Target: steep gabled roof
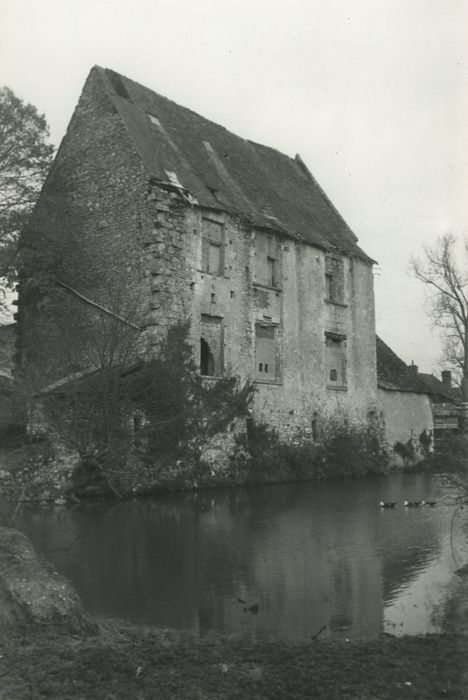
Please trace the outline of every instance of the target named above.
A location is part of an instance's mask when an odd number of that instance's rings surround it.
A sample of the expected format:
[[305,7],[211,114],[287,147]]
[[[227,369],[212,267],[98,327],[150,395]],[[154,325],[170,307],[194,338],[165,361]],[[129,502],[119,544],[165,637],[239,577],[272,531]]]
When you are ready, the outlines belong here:
[[403,391],[417,393],[429,393],[428,389],[420,379],[417,374],[406,365],[404,361],[399,358],[383,340],[376,336],[377,366],[377,378],[379,387],[386,390]]
[[106,90],[126,126],[150,177],[158,181],[168,183],[173,172],[179,182],[201,206],[245,215],[257,226],[271,228],[324,249],[332,249],[373,262],[358,246],[356,237],[305,166],[299,156],[293,159],[271,148],[254,143],[237,136],[220,126],[129,79],[108,69],[94,67],[101,77]]

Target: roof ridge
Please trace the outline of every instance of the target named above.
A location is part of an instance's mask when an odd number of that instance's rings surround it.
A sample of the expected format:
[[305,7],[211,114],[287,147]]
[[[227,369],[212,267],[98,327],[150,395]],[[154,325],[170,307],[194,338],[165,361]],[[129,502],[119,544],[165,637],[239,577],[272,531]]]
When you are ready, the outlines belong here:
[[377,333],[376,336],[377,376],[379,385],[387,384],[392,385],[398,390],[416,393],[428,393],[428,390],[424,383],[396,353]]

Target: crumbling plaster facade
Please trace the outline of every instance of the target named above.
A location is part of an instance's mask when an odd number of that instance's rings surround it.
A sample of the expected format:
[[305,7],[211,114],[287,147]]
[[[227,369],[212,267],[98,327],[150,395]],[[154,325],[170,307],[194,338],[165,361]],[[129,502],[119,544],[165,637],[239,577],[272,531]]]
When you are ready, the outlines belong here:
[[[219,319],[222,348],[222,367],[212,374],[234,373],[243,379],[255,378],[257,388],[255,407],[256,416],[283,431],[310,430],[314,411],[323,417],[341,409],[348,414],[365,413],[375,401],[376,393],[373,277],[370,265],[353,258],[344,258],[344,301],[336,303],[326,300],[326,252],[287,238],[274,231],[255,230],[247,222],[223,212],[203,211],[198,207],[180,206],[178,194],[165,195],[156,187],[149,197],[150,224],[146,249],[145,275],[149,304],[144,335],[147,351],[156,348],[164,328],[180,318],[190,318],[194,352],[199,354],[203,318]],[[206,221],[218,222],[223,231],[222,269],[216,274],[202,269],[203,226]],[[275,333],[276,371],[259,379],[256,352],[256,325],[274,328]],[[344,386],[333,386],[327,377],[326,332],[343,339],[346,381]],[[266,236],[274,241],[278,254],[275,287],[258,280],[258,239]]]
[[[231,373],[256,381],[255,416],[287,435],[299,429],[310,431],[313,417],[326,417],[339,409],[353,419],[364,417],[376,402],[375,330],[372,261],[314,246],[271,227],[257,227],[245,215],[199,205],[174,183],[161,183],[148,176],[131,135],[99,82],[98,74],[91,72],[49,176],[24,243],[26,251],[41,249],[46,265],[53,260],[53,276],[105,307],[114,291],[140,330],[139,350],[141,357],[152,357],[170,325],[189,319],[195,357],[200,359],[202,337],[210,334],[207,345],[216,348],[209,374]],[[28,344],[34,343],[34,327],[41,323],[41,313],[28,309],[28,302],[20,287],[19,322],[19,348],[22,361],[27,363]],[[331,254],[338,260],[342,270],[340,299],[328,299],[327,265]],[[339,354],[342,366],[337,370],[330,366]],[[75,298],[67,302],[73,307],[82,303]]]

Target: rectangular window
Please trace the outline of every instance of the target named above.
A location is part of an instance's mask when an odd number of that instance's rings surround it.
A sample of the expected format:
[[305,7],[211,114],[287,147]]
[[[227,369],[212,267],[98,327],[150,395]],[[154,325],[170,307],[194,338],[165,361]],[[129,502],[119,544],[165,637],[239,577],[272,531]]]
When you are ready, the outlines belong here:
[[335,256],[327,255],[325,258],[325,288],[326,300],[335,303],[344,303],[345,296],[344,291],[344,266],[343,259]]
[[325,277],[326,299],[329,300],[333,297],[333,278],[332,274],[326,272]]
[[279,264],[280,248],[279,243],[275,235],[257,231],[255,235],[255,281],[259,284],[276,288],[280,287],[279,270]]
[[223,319],[219,317],[202,314],[201,319],[200,352],[200,373],[204,376],[221,376],[224,372],[224,348]]
[[278,366],[277,327],[273,325],[257,323],[255,327],[255,375],[256,379],[275,382],[279,377]]
[[327,383],[327,387],[346,388],[347,383],[346,374],[346,340],[345,336],[332,333],[326,333],[326,361]]
[[224,275],[224,225],[209,219],[202,219],[202,264],[201,269],[205,272],[215,275]]
[[221,274],[221,246],[216,243],[208,242],[208,256],[207,269],[206,271],[217,275]]
[[277,285],[277,260],[271,257],[267,257],[267,268],[268,282],[269,286],[276,287]]

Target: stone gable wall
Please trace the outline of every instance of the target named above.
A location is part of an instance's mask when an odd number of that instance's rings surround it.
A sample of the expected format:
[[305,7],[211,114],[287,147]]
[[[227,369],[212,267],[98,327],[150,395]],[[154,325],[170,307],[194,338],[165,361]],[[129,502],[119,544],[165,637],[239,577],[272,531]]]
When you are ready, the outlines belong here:
[[[103,316],[74,296],[50,285],[50,277],[57,278],[91,300],[139,324],[141,313],[146,303],[143,299],[143,250],[141,242],[142,210],[146,205],[147,178],[138,155],[119,116],[103,89],[98,72],[91,72],[57,155],[22,243],[22,269],[19,288],[19,355],[25,365],[38,343],[45,344],[47,340],[40,336],[50,320],[55,321],[58,339],[74,332],[79,343],[81,324],[92,323],[92,329],[83,330],[83,342],[87,331],[99,335],[99,324]],[[43,275],[53,294],[31,295],[28,290],[29,278]],[[53,355],[58,349],[52,333],[49,351]],[[53,360],[46,380],[53,381]],[[57,364],[57,375],[61,369]]]

